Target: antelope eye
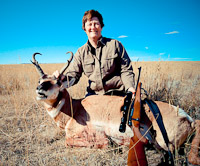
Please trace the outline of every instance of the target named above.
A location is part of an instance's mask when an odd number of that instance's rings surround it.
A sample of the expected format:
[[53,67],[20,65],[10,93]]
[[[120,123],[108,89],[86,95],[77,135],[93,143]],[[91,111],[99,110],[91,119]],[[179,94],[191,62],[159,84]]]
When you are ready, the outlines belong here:
[[48,82],[44,82],[40,85],[44,88],[41,89],[46,90],[47,90],[51,88],[52,84],[50,81],[46,81]]

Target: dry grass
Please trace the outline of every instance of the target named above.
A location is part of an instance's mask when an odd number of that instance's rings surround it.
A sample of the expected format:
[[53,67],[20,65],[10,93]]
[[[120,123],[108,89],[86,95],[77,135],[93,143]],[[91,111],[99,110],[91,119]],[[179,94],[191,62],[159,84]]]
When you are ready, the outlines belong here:
[[[20,65],[0,65],[0,143],[1,147],[0,152],[0,165],[57,165],[87,165],[91,166],[96,165],[126,165],[127,155],[127,148],[122,146],[122,153],[116,153],[117,149],[113,148],[114,147],[104,150],[100,150],[85,148],[65,148],[64,143],[64,132],[57,128],[53,121],[46,113],[41,104],[35,100],[35,90],[38,80],[38,76],[33,65],[25,64]],[[189,113],[195,119],[200,119],[200,62],[134,62],[133,64],[137,79],[137,67],[142,66],[141,80],[150,97],[154,99],[170,102],[175,105],[178,105]],[[74,98],[80,98],[84,96],[87,84],[87,80],[84,76],[78,85],[77,85],[69,89],[70,93]],[[154,151],[148,151],[148,156],[149,165],[156,165],[160,160],[160,155],[155,153]],[[61,68],[63,64],[46,64],[41,66],[43,67],[44,71],[50,74],[54,71]],[[177,157],[176,155],[176,160],[184,160]]]

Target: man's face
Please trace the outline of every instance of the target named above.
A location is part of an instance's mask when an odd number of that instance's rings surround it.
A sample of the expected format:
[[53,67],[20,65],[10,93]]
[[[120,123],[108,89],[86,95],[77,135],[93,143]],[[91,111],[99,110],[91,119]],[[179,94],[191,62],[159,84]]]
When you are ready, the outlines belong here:
[[85,31],[89,39],[93,39],[98,40],[101,36],[101,32],[102,30],[101,25],[98,18],[96,17],[92,17],[92,19],[87,21],[85,24]]

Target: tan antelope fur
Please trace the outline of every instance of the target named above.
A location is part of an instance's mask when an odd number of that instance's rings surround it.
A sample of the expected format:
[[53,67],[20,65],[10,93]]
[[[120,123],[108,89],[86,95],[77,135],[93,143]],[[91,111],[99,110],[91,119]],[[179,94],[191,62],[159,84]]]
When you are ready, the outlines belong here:
[[[109,143],[109,139],[120,145],[129,145],[130,139],[133,135],[132,129],[127,126],[125,134],[118,131],[122,115],[121,108],[124,102],[124,97],[100,95],[94,95],[78,100],[71,98],[66,88],[70,87],[73,83],[73,79],[64,82],[54,76],[44,74],[38,63],[35,59],[35,55],[40,53],[35,53],[33,56],[33,63],[36,67],[40,75],[39,84],[36,90],[37,99],[43,102],[48,113],[53,119],[57,125],[59,127],[65,130],[66,134],[66,146],[90,147],[103,148],[107,147]],[[171,146],[171,151],[178,147],[184,143],[189,135],[193,132],[194,126],[194,120],[180,108],[171,105],[160,101],[155,101],[161,112],[163,120],[169,139]],[[156,133],[156,135],[152,142],[156,143],[157,148],[167,150],[166,146],[159,128],[153,115],[146,104],[143,104],[143,111],[144,113],[141,125],[147,128],[152,126]],[[63,74],[69,64],[68,62],[59,73]],[[192,148],[197,147],[198,152],[198,140]],[[197,153],[196,158],[197,163],[199,158]],[[195,135],[199,135],[199,131]]]

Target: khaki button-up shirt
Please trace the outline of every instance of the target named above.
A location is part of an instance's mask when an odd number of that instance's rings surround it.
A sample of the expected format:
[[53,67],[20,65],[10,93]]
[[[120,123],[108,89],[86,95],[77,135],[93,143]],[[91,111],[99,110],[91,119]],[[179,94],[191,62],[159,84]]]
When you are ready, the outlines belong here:
[[74,60],[70,65],[67,75],[76,79],[75,84],[78,82],[83,72],[87,76],[89,80],[89,84],[88,89],[95,92],[97,94],[103,94],[111,90],[115,90],[124,91],[131,87],[134,87],[134,75],[130,59],[127,54],[123,46],[119,41],[103,37],[98,41],[98,47],[95,49],[90,45],[89,40],[84,46],[80,47],[74,56]]

